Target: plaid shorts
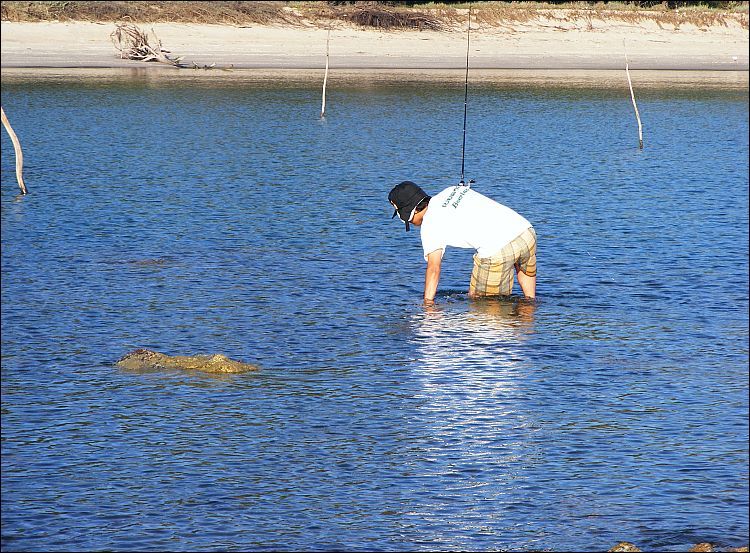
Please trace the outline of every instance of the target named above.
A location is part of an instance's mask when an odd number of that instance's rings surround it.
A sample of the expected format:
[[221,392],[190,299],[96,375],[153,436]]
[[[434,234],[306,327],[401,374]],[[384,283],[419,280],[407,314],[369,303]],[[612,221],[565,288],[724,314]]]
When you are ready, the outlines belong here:
[[470,292],[477,296],[484,296],[511,295],[514,279],[514,268],[516,267],[528,276],[536,276],[536,234],[533,228],[529,228],[504,247],[497,255],[489,258],[480,258],[475,254],[474,259],[474,265],[470,283]]

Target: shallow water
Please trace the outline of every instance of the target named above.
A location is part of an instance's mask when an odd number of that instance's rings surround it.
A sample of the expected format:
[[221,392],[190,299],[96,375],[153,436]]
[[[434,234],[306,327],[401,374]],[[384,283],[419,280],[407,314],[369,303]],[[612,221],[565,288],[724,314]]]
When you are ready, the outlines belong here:
[[[736,547],[748,541],[748,90],[653,87],[637,91],[646,148],[638,150],[636,124],[627,89],[482,82],[470,88],[466,167],[478,190],[514,208],[534,223],[539,237],[538,300],[468,301],[471,252],[448,250],[436,307],[426,310],[420,301],[424,267],[418,232],[404,233],[385,198],[393,184],[410,178],[433,194],[456,181],[460,168],[463,82],[402,82],[373,79],[328,85],[328,118],[320,121],[320,83],[305,79],[154,79],[140,72],[105,79],[3,78],[2,104],[23,144],[28,196],[17,197],[11,141],[2,137],[2,550],[605,550],[623,539],[651,549],[678,550],[703,540]],[[218,352],[262,366],[260,373],[222,376],[171,372],[128,372],[112,366],[119,356],[139,346],[174,355]]]

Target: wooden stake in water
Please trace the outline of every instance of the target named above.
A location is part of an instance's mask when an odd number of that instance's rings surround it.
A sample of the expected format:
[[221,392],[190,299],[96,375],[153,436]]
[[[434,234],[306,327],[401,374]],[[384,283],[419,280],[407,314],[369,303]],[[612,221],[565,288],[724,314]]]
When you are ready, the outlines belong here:
[[321,118],[325,118],[326,91],[327,80],[328,76],[329,66],[329,52],[330,32],[330,28],[327,35],[326,50],[326,59],[325,72],[322,91],[322,97]]
[[16,174],[18,183],[22,194],[27,194],[27,190],[22,176],[23,166],[23,156],[20,143],[8,120],[4,110],[0,106],[0,112],[2,123],[9,135],[12,141],[16,158]]
[[[635,99],[631,80],[629,72],[629,66],[628,61],[627,52],[625,52],[626,66],[625,66],[631,97],[632,103],[634,107],[636,117],[638,126],[639,144],[639,148],[643,150],[642,125]],[[624,41],[623,42],[623,46],[625,46]]]

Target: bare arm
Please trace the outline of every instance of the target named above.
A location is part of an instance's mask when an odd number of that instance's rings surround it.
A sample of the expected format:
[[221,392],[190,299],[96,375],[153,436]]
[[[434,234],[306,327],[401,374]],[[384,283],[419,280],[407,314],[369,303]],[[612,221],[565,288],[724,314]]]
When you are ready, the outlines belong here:
[[442,257],[442,250],[438,249],[427,255],[427,266],[425,276],[424,299],[425,303],[429,304],[433,303],[436,293],[438,285],[440,273]]

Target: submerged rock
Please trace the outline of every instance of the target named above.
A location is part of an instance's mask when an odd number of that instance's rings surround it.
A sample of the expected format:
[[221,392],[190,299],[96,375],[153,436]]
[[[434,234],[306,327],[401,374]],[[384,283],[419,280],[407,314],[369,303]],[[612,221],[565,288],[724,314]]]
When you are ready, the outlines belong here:
[[157,352],[145,349],[137,349],[127,354],[116,362],[117,367],[132,370],[157,369],[172,369],[195,370],[210,373],[241,373],[259,370],[259,366],[234,360],[220,354],[187,356],[170,356]]
[[[738,553],[743,553],[748,552],[748,547],[728,548],[721,548],[717,549],[713,544],[706,542],[702,542],[693,546],[689,551],[692,553],[710,553],[716,551]],[[621,542],[608,550],[608,552],[617,553],[636,553],[642,551],[635,544],[628,542]]]
[[617,553],[638,553],[642,551],[632,543],[628,542],[621,542],[608,550],[608,552]]

